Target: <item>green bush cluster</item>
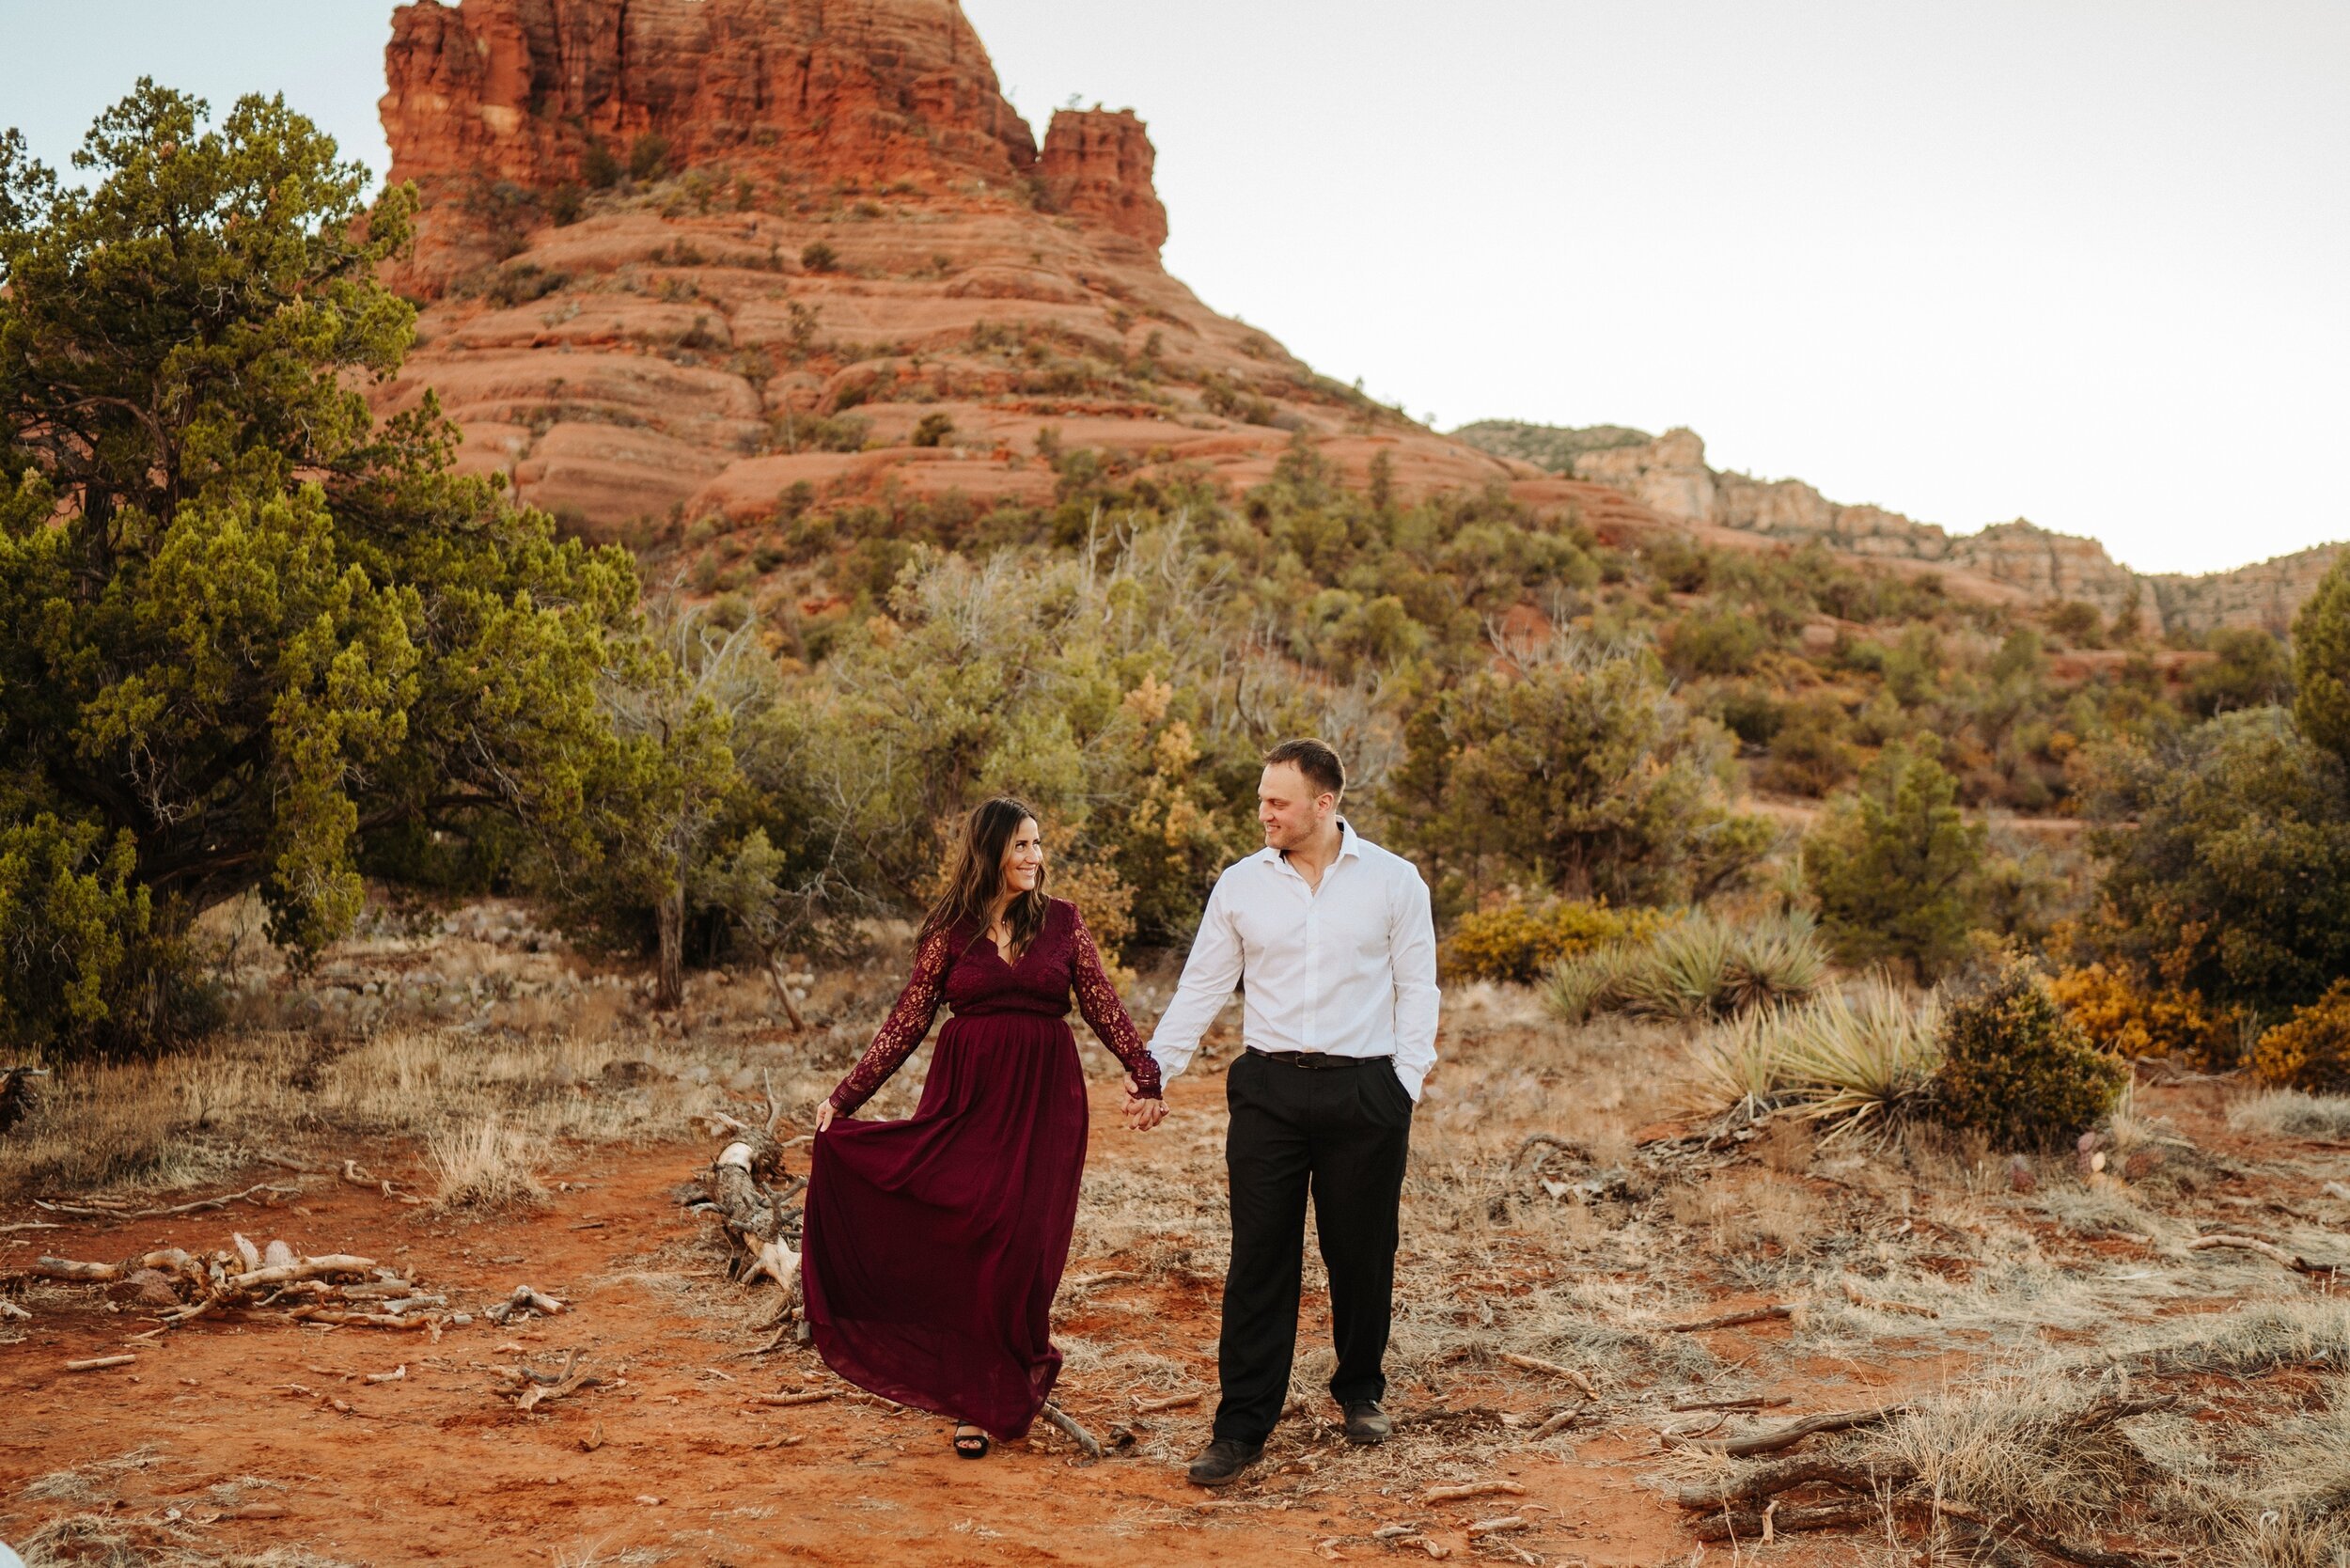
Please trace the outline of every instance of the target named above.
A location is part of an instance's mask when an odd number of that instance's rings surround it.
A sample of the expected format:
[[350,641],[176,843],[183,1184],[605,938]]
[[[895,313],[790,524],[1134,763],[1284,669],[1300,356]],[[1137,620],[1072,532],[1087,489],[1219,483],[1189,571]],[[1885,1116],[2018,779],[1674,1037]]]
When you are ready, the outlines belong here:
[[1982,1132],[1999,1149],[2052,1149],[2068,1144],[2108,1114],[2130,1080],[2129,1067],[2121,1058],[2098,1048],[2066,1013],[2034,965],[2021,960],[2008,964],[1976,994],[1954,1001],[1946,1009],[1941,1038],[1942,1061],[1935,1082],[1935,1116],[1951,1126]]

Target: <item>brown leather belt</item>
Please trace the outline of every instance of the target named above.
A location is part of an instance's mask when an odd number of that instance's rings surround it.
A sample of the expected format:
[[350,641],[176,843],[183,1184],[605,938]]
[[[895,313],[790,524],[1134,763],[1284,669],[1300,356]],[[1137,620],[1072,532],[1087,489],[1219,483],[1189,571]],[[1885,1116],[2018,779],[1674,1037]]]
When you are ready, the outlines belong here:
[[1353,1057],[1322,1052],[1288,1051],[1266,1051],[1248,1045],[1245,1053],[1274,1062],[1311,1071],[1359,1067],[1374,1063],[1387,1063],[1392,1059],[1390,1056]]

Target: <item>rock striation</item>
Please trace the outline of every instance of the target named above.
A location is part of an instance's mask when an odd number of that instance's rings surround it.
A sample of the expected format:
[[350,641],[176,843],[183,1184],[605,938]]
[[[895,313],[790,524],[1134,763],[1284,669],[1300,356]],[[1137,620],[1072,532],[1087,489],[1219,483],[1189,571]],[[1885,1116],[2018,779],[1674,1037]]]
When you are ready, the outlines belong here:
[[1926,563],[2020,592],[2027,599],[2087,602],[2108,618],[2135,609],[2149,631],[2200,633],[2224,626],[2258,626],[2283,635],[2299,604],[2315,588],[2341,547],[2328,545],[2229,572],[2199,575],[2137,573],[2112,560],[2099,541],[2047,530],[2020,519],[1960,535],[1875,506],[1837,504],[1801,479],[1766,480],[1710,468],[1698,434],[1681,428],[1654,436],[1618,426],[1581,431],[1491,420],[1456,431],[1453,435],[1502,456],[1537,463],[1559,473],[1607,486],[1667,516],[1798,545],[1815,541],[1845,553],[1894,561]]
[[397,179],[422,194],[417,246],[393,281],[424,304],[415,353],[373,400],[387,414],[434,396],[462,430],[461,465],[503,476],[520,496],[590,537],[638,539],[712,529],[746,571],[750,538],[814,505],[934,505],[974,515],[1000,503],[1050,504],[1059,486],[1056,452],[1086,451],[1123,477],[1242,488],[1264,481],[1300,442],[1348,485],[1382,479],[1398,497],[1498,486],[1528,507],[1572,511],[1609,541],[1675,529],[1732,547],[1778,548],[1813,540],[1993,599],[2084,598],[2109,613],[2131,601],[2170,627],[2282,623],[2331,558],[2318,551],[2214,578],[2134,578],[2093,544],[2013,523],[1958,538],[1879,508],[1840,506],[1805,485],[1712,471],[1694,433],[1480,425],[1447,438],[1313,371],[1264,333],[1210,311],[1159,262],[1168,228],[1146,124],[1130,110],[1060,110],[1041,143],[1005,98],[988,54],[956,0],[419,0],[395,9],[382,108]]
[[1155,153],[1143,123],[1131,110],[1105,112],[1097,107],[1091,111],[1058,110],[1048,127],[1038,177],[1055,209],[1094,221],[1106,229],[1133,240],[1155,259],[1167,237],[1167,216],[1154,188]]

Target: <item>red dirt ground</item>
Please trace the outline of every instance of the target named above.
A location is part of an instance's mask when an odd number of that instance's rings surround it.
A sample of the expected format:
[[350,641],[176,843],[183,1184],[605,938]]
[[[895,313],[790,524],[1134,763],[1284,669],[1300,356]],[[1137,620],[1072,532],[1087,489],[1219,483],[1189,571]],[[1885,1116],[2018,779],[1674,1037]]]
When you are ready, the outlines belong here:
[[[1516,1482],[1525,1496],[1431,1507],[1417,1501],[1427,1472],[1396,1450],[1347,1450],[1315,1410],[1283,1423],[1262,1469],[1230,1496],[1203,1496],[1164,1459],[1117,1456],[1088,1465],[1054,1432],[973,1465],[951,1455],[944,1421],[858,1397],[799,1348],[751,1358],[761,1300],[727,1283],[673,1189],[709,1156],[707,1144],[584,1150],[546,1175],[563,1185],[544,1210],[478,1220],[443,1217],[315,1175],[281,1207],[0,1234],[0,1275],[40,1253],[109,1261],[161,1247],[217,1247],[231,1229],[287,1239],[304,1253],[361,1252],[474,1310],[526,1281],[572,1304],[572,1311],[502,1330],[480,1318],[443,1336],[295,1325],[270,1315],[196,1324],[151,1341],[130,1339],[152,1324],[86,1287],[42,1288],[22,1339],[0,1353],[0,1538],[15,1541],[74,1513],[169,1561],[240,1562],[284,1547],[347,1562],[765,1563],[1280,1562],[1424,1559],[1422,1549],[1373,1538],[1382,1526],[1417,1523],[1455,1560],[1521,1560],[1465,1534],[1472,1520],[1517,1513],[1530,1528],[1504,1538],[1548,1565],[1644,1565],[1696,1561],[1682,1513],[1640,1479],[1658,1466],[1653,1434],[1630,1429],[1593,1432],[1568,1459],[1534,1447],[1508,1449],[1487,1478]],[[1180,1275],[1095,1290],[1149,1312],[1076,1308],[1058,1320],[1066,1333],[1106,1341],[1149,1324],[1156,1350],[1213,1390],[1215,1292]],[[1708,1336],[1726,1361],[1755,1356],[1809,1406],[1831,1381],[1859,1403],[1887,1372],[1784,1356],[1785,1324],[1762,1324]],[[1066,1376],[1062,1402],[1099,1435],[1121,1425],[1186,1453],[1205,1438],[1209,1404],[1137,1419],[1130,1392]],[[617,1382],[520,1413],[494,1372],[524,1356],[543,1368],[579,1348]],[[1405,1419],[1434,1403],[1543,1414],[1512,1386],[1465,1376],[1438,1390],[1398,1388],[1390,1402]],[[150,1463],[99,1475],[86,1498],[25,1497],[34,1480],[145,1448]],[[1117,1126],[1114,1085],[1096,1084],[1094,1160],[1119,1161],[1137,1147]],[[1770,1560],[1794,1567],[1854,1560],[1855,1541],[1781,1540]],[[1214,1080],[1183,1078],[1172,1086],[1176,1115],[1214,1115]],[[1955,1352],[1902,1367],[1903,1381],[1965,1373]],[[127,1368],[70,1374],[65,1361],[118,1353],[128,1344],[140,1357]],[[774,1409],[755,1395],[799,1388],[836,1390],[825,1403]],[[411,1152],[362,1152],[396,1177]],[[1072,1275],[1117,1267],[1118,1259],[1077,1259]],[[1305,1335],[1323,1333],[1318,1302],[1309,1301]],[[404,1363],[403,1382],[364,1381]]]

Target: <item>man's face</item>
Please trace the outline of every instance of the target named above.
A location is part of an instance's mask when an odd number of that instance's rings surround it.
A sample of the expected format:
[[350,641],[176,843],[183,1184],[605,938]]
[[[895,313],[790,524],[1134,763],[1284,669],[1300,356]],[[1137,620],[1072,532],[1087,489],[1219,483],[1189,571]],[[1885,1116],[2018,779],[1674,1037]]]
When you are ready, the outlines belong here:
[[1260,819],[1267,845],[1284,854],[1305,847],[1337,810],[1337,795],[1317,792],[1295,763],[1282,762],[1266,766],[1260,784]]

